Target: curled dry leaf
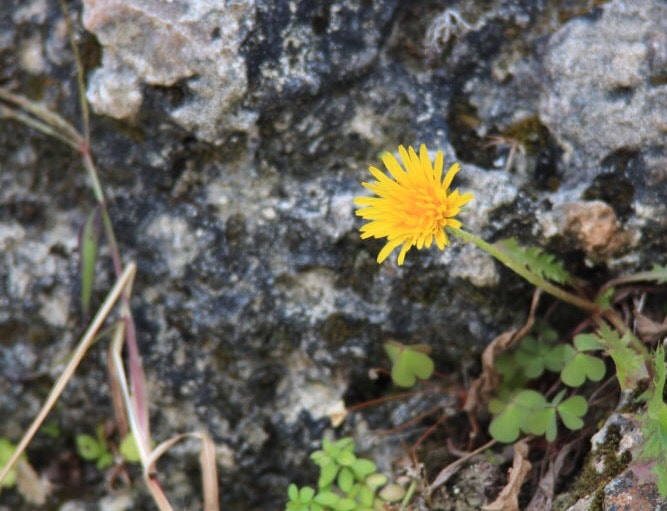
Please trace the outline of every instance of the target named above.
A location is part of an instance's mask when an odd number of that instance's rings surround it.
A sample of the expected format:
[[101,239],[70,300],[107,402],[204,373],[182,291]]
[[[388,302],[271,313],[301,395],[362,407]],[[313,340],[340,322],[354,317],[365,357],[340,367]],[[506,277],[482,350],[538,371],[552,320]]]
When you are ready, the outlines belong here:
[[531,464],[527,459],[529,449],[526,440],[522,440],[514,444],[514,454],[513,465],[509,472],[509,478],[507,483],[494,502],[481,508],[484,511],[519,511],[518,500],[518,496],[522,485],[527,475],[531,468]]
[[663,320],[661,324],[653,320],[637,311],[634,314],[636,321],[638,335],[645,343],[653,343],[667,336],[667,315]]
[[463,408],[468,413],[474,413],[488,400],[499,383],[501,378],[494,364],[496,356],[510,348],[529,333],[533,326],[541,292],[538,288],[534,294],[532,300],[529,315],[524,325],[518,330],[512,330],[504,333],[496,337],[485,349],[482,355],[482,373],[470,386]]
[[52,486],[47,479],[41,478],[27,460],[20,458],[16,465],[16,478],[17,488],[19,492],[28,503],[40,506],[44,505],[51,490]]

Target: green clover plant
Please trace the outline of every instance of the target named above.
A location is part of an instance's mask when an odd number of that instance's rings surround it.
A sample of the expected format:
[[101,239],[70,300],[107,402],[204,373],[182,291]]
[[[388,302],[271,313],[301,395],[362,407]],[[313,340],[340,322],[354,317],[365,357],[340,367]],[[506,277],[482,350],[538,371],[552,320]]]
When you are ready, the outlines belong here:
[[406,492],[397,485],[388,484],[387,477],[377,472],[376,465],[371,460],[357,457],[354,452],[355,446],[352,438],[346,437],[334,442],[324,438],[321,449],[311,454],[311,459],[321,468],[316,490],[308,486],[299,488],[293,483],[288,488],[288,500],[285,511],[380,511],[385,509],[384,502],[392,502],[401,500]]

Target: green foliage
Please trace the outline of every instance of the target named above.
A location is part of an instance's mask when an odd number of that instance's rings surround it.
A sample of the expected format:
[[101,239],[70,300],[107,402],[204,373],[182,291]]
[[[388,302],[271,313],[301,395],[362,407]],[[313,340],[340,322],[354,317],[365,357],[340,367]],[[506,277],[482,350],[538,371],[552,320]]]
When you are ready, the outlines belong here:
[[90,305],[94,280],[95,266],[98,251],[100,230],[100,211],[96,208],[88,217],[84,225],[81,236],[80,244],[81,288],[81,302],[84,315],[88,315],[90,311]]
[[585,415],[588,408],[586,400],[580,396],[572,396],[564,400],[565,390],[562,390],[550,403],[542,393],[532,390],[521,390],[510,397],[506,402],[496,399],[490,403],[490,411],[495,411],[496,415],[490,424],[489,431],[493,438],[500,442],[509,443],[516,441],[522,431],[529,434],[538,435],[544,435],[549,442],[553,442],[557,435],[557,415],[569,430],[577,430],[584,426],[581,417]]
[[429,379],[434,370],[434,364],[432,360],[429,356],[431,350],[429,346],[424,344],[404,345],[395,341],[389,341],[383,345],[392,363],[391,377],[395,384],[402,387],[410,387],[414,385],[417,379]]
[[667,284],[667,265],[659,265],[654,263],[652,268],[649,273],[652,274],[652,279],[648,280],[655,280],[659,284]]
[[571,387],[579,387],[588,379],[595,382],[599,381],[604,377],[606,370],[604,362],[600,359],[585,352],[592,351],[602,350],[603,346],[599,344],[596,337],[590,334],[580,334],[574,337],[574,347],[567,345],[563,345],[563,359],[565,364],[561,372],[561,381]]
[[[334,442],[324,438],[321,449],[312,453],[311,458],[320,468],[317,490],[307,486],[299,488],[293,483],[288,488],[288,500],[285,511],[379,511],[385,509],[383,502],[395,502],[402,498],[405,493],[398,485],[387,485],[388,479],[378,472],[374,463],[370,460],[357,457],[354,452],[354,443],[351,438],[346,437]],[[385,488],[378,492],[384,485]]]
[[133,433],[128,433],[122,440],[119,449],[120,453],[125,460],[131,463],[140,463],[141,459],[137,445]]
[[616,366],[616,376],[622,390],[632,389],[636,388],[639,381],[649,378],[648,371],[643,356],[631,347],[630,344],[632,333],[627,330],[622,337],[617,332],[606,325],[602,325],[597,333],[598,339],[606,347]]
[[[0,467],[4,467],[8,462],[16,449],[16,445],[14,444],[6,438],[0,436]],[[4,487],[8,488],[13,487],[16,483],[16,469],[12,468],[7,475],[0,486],[0,489]],[[26,459],[23,455],[20,457]]]
[[566,271],[561,262],[556,259],[554,255],[545,252],[541,249],[536,247],[521,247],[513,237],[499,242],[500,249],[527,268],[530,271],[541,278],[553,281],[560,284],[566,284],[572,281],[571,275]]
[[75,440],[77,452],[81,458],[88,461],[95,462],[98,469],[102,470],[109,467],[113,464],[113,455],[110,451],[103,432],[103,428],[101,425],[96,428],[96,437],[85,434],[80,434],[76,436]]
[[659,492],[663,498],[667,496],[667,404],[664,403],[663,396],[667,371],[665,367],[665,353],[663,347],[657,347],[653,360],[654,372],[653,387],[647,405],[647,410],[643,418],[642,430],[644,437],[644,441],[640,458],[646,460],[655,460],[654,472],[657,476]]
[[[75,437],[77,452],[81,458],[88,461],[95,462],[98,469],[102,470],[109,467],[113,464],[114,458],[107,441],[104,435],[103,426],[101,425],[96,428],[96,436],[84,434],[80,434]],[[138,463],[141,461],[137,447],[133,435],[130,433],[123,438],[119,447],[120,454],[127,462],[134,463]]]
[[559,334],[545,324],[538,324],[535,334],[524,337],[515,350],[504,353],[496,358],[495,365],[503,379],[495,397],[489,403],[489,410],[494,416],[489,428],[492,437],[501,442],[510,443],[515,441],[521,433],[544,435],[549,442],[553,442],[557,435],[557,418],[570,430],[577,430],[584,426],[582,418],[587,412],[587,402],[582,396],[571,396],[564,400],[565,388],[550,401],[541,393],[525,387],[531,380],[541,377],[545,371],[560,373],[560,380],[572,387],[578,387],[588,379],[598,381],[604,376],[605,366],[602,360],[586,353],[604,348],[592,334],[581,334],[575,337],[574,346],[564,343],[555,343]]

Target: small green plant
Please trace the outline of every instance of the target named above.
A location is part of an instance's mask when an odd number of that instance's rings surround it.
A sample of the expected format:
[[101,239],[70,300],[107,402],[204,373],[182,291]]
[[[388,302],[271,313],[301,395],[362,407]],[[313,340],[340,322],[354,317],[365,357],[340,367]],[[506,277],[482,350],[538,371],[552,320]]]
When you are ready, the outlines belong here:
[[114,460],[113,455],[110,450],[104,434],[104,428],[100,424],[96,429],[96,436],[92,436],[87,434],[78,434],[75,438],[77,452],[81,458],[88,461],[95,462],[98,469],[102,470],[111,466]]
[[383,345],[392,363],[391,377],[395,384],[402,387],[410,387],[414,385],[417,379],[426,379],[430,378],[434,370],[434,365],[433,361],[429,356],[431,350],[430,346],[424,344],[404,345],[395,341],[388,341]]
[[[5,466],[16,449],[16,445],[14,444],[6,438],[0,436],[0,467]],[[16,469],[11,469],[6,477],[0,484],[0,488],[12,488],[16,483]],[[25,459],[25,455],[22,455],[21,459]]]
[[[114,460],[114,456],[106,439],[103,426],[99,425],[96,429],[96,436],[84,434],[77,435],[75,440],[77,452],[81,458],[88,461],[95,462],[98,469],[102,470],[111,466]],[[124,460],[130,463],[140,463],[141,459],[133,434],[129,432],[122,440],[118,449],[120,454]]]
[[663,347],[659,347],[655,352],[653,362],[654,373],[653,386],[649,396],[646,413],[644,414],[642,427],[644,442],[641,454],[641,459],[655,462],[653,470],[657,477],[658,488],[661,495],[667,495],[667,405],[664,401],[663,396],[667,371],[665,365],[665,352]]
[[592,381],[600,381],[607,370],[601,359],[587,353],[603,349],[596,336],[589,334],[578,334],[573,341],[574,346],[566,343],[554,343],[558,336],[556,331],[545,325],[539,325],[537,336],[529,335],[524,337],[514,351],[504,353],[496,359],[496,367],[503,379],[494,398],[489,401],[489,410],[494,416],[488,430],[494,439],[501,442],[514,442],[522,432],[535,435],[544,435],[549,442],[553,442],[557,435],[557,416],[568,430],[577,430],[584,426],[582,418],[587,412],[588,406],[585,398],[575,395],[565,398],[567,390],[563,389],[550,401],[539,391],[525,388],[531,381],[541,377],[546,370],[560,374],[560,380],[567,386],[576,388],[584,384],[587,378]]
[[380,511],[385,509],[384,502],[393,502],[400,501],[406,493],[399,485],[387,484],[387,477],[377,472],[376,465],[370,460],[358,457],[354,453],[355,447],[353,439],[346,437],[334,442],[324,438],[321,449],[311,454],[311,458],[320,468],[316,490],[309,486],[299,488],[293,483],[288,488],[288,500],[285,511]]

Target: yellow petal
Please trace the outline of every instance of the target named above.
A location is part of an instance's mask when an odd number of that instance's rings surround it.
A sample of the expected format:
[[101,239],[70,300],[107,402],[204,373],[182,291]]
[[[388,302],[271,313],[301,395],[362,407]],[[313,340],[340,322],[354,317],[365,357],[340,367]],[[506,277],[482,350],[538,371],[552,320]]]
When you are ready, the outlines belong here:
[[402,243],[403,240],[397,239],[390,241],[382,248],[377,257],[377,262],[382,263],[390,254],[394,249]]
[[445,191],[449,188],[455,176],[460,170],[461,166],[457,163],[454,163],[449,169],[442,184],[442,187]]
[[401,250],[398,257],[397,262],[399,266],[403,264],[405,259],[405,257],[409,249],[411,248],[412,244],[407,242],[406,242],[401,249]]

